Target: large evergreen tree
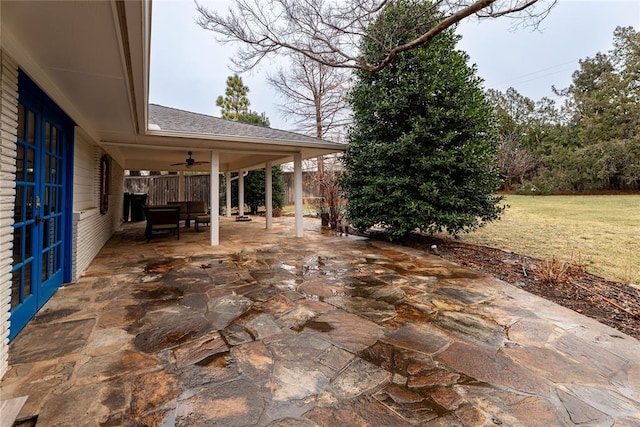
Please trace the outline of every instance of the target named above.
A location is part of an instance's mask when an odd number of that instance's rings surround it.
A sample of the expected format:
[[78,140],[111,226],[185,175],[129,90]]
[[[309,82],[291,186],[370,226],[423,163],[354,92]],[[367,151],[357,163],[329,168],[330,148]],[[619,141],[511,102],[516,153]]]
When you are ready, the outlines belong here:
[[[256,215],[260,206],[264,206],[265,200],[265,169],[251,170],[244,179],[245,193],[245,202],[249,207],[250,213]],[[285,199],[285,188],[282,168],[278,165],[272,167],[272,204],[274,208],[283,208]]]
[[640,32],[636,32],[632,27],[618,27],[614,32],[614,49],[606,53],[597,53],[594,58],[587,58],[580,61],[580,68],[573,73],[573,83],[562,93],[568,97],[575,109],[574,113],[573,124],[579,127],[580,146],[609,140],[635,138],[640,132]]
[[[376,225],[384,227],[391,237],[401,237],[417,229],[428,232],[446,230],[452,234],[470,230],[498,218],[502,208],[497,205],[501,198],[494,194],[500,183],[496,162],[496,146],[491,109],[481,88],[481,81],[475,74],[475,69],[467,64],[468,56],[455,48],[459,37],[447,29],[433,39],[428,46],[400,53],[391,66],[375,73],[356,71],[357,80],[351,95],[354,123],[349,134],[349,147],[345,156],[345,164],[348,170],[344,183],[348,194],[348,212],[352,225],[361,230]],[[388,40],[392,42],[409,40],[429,28],[412,28],[405,25],[408,12],[423,17],[427,14],[437,13],[432,5],[425,1],[400,0],[390,3],[370,28],[370,33],[362,45],[362,55],[373,62],[381,54],[370,40]]]
[[[565,98],[560,108],[551,100],[545,98],[535,103],[510,89],[503,93],[489,90],[489,96],[497,117],[499,140],[508,143],[501,146],[502,170],[507,182],[511,181],[516,191],[527,194],[532,191],[546,194],[571,192],[582,193],[617,190],[639,190],[640,183],[640,33],[631,27],[618,27],[614,32],[613,49],[604,53],[600,52],[579,62],[579,67],[572,75],[573,83],[563,90],[553,90]],[[519,164],[519,160],[527,160],[529,153],[535,157],[535,168],[523,173],[526,162]]]

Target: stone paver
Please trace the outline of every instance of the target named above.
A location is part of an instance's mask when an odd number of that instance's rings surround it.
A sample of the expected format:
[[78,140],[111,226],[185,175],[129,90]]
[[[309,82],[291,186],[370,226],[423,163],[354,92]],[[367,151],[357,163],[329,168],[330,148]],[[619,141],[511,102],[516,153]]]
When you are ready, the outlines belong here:
[[185,229],[180,240],[158,237],[146,244],[142,224],[128,224],[107,243],[83,277],[61,289],[10,345],[10,369],[0,383],[0,399],[30,395],[18,418],[38,417],[37,426],[75,425],[80,426],[333,426],[339,425],[432,426],[629,426],[640,425],[640,343],[633,338],[507,284],[432,255],[386,243],[355,237],[336,237],[320,233],[318,221],[305,218],[306,236],[294,239],[292,218],[277,218],[268,232],[262,220],[241,223],[221,218],[221,246],[210,248],[207,234]]

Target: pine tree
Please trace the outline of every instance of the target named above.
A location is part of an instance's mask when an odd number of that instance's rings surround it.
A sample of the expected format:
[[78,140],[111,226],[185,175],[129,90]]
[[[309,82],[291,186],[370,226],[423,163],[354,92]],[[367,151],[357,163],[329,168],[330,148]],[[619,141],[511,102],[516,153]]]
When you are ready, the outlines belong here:
[[[247,95],[249,88],[243,84],[241,77],[234,75],[227,78],[227,88],[224,95],[217,98],[216,105],[221,107],[222,118],[244,123],[265,127],[271,126],[269,120],[264,113],[248,110],[250,103]],[[265,169],[251,170],[244,179],[245,202],[250,208],[251,214],[256,214],[258,207],[263,205],[265,200]],[[284,187],[283,172],[281,166],[274,166],[272,170],[272,202],[274,207],[282,207],[284,203]],[[232,183],[232,203],[237,206],[238,202],[237,180]]]
[[247,95],[249,91],[248,87],[244,85],[242,78],[236,74],[227,78],[227,86],[225,92],[225,96],[219,96],[216,101],[216,106],[220,107],[222,118],[233,120],[237,120],[241,115],[249,113],[248,108],[250,104]]

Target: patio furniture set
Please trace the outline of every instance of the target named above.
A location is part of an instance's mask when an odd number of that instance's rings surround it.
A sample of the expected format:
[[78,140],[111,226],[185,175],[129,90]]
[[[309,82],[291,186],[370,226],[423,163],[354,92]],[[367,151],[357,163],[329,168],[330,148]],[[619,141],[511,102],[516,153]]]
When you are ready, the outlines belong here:
[[203,224],[209,225],[210,221],[210,216],[205,201],[183,201],[179,202],[170,202],[166,205],[148,206],[144,206],[144,211],[147,222],[145,230],[145,236],[148,243],[153,233],[170,231],[180,239],[180,221],[184,221],[185,227],[189,228],[192,220],[196,231],[200,231],[199,227]]

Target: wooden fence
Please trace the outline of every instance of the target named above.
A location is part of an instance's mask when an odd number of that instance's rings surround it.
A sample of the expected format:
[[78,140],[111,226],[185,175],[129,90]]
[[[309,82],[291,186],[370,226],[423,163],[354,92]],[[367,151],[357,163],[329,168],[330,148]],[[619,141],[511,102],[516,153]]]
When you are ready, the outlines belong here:
[[[129,193],[147,193],[147,203],[151,205],[160,205],[179,200],[179,175],[155,175],[153,176],[131,176],[125,177],[124,192]],[[204,200],[210,207],[210,175],[184,175],[185,193],[184,197],[185,201]],[[303,198],[310,199],[318,197],[320,193],[318,185],[314,181],[314,172],[303,172]],[[283,175],[285,186],[285,204],[294,204],[293,173],[286,171]],[[221,180],[221,195],[224,190],[222,178]]]
[[125,193],[147,193],[147,203],[151,205],[163,205],[170,201],[178,201],[178,176],[174,175],[163,175],[165,176],[131,177],[125,177],[124,190]]
[[[313,199],[319,197],[320,193],[319,185],[315,181],[315,172],[302,172],[303,184],[303,199]],[[283,178],[285,185],[285,205],[289,205],[294,204],[294,174],[291,172],[283,172]]]

